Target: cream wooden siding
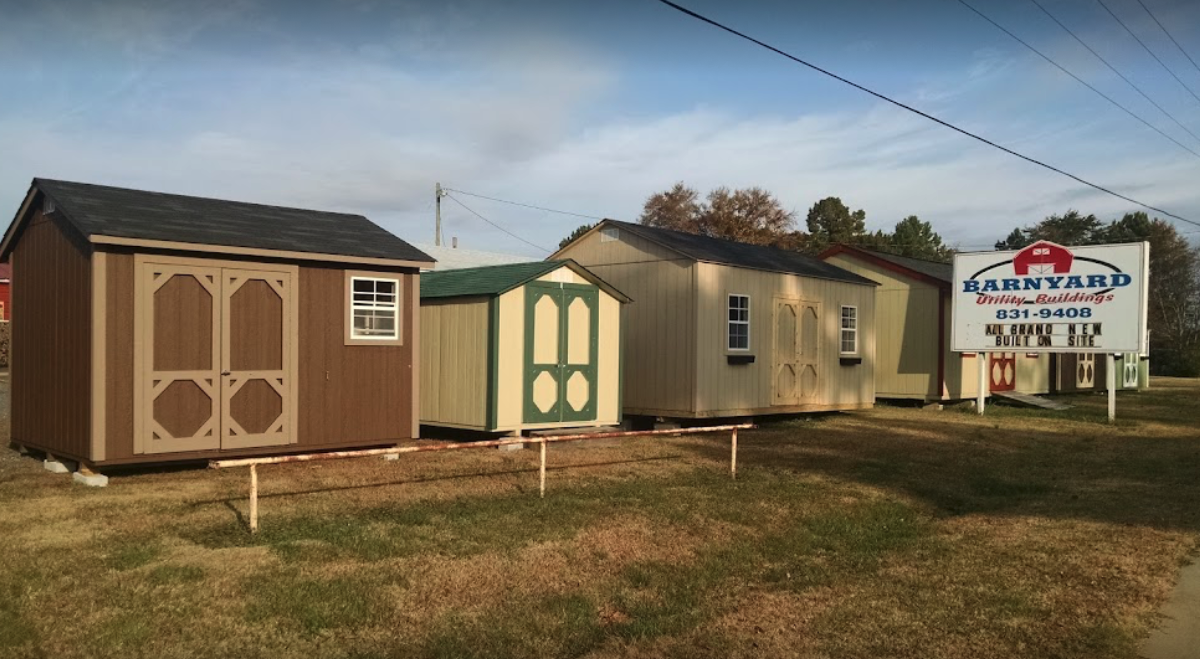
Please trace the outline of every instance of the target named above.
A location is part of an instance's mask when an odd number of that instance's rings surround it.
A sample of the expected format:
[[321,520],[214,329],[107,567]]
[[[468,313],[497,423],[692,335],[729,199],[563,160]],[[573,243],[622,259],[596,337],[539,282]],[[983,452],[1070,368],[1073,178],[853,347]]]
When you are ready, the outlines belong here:
[[[696,416],[711,417],[825,409],[853,409],[873,405],[875,397],[874,369],[876,337],[874,287],[700,262],[697,266],[698,305],[694,325],[698,328]],[[775,298],[795,299],[820,303],[819,378],[821,385],[817,395],[797,406],[773,407],[772,377]],[[747,353],[727,350],[727,295],[750,295],[750,353],[756,357],[753,364],[731,365],[727,363],[727,355]],[[857,306],[861,364],[841,365],[839,350],[841,305]]]
[[1026,353],[1017,353],[1016,378],[1015,389],[1019,392],[1034,394],[1044,394],[1050,392],[1050,364],[1051,356],[1047,353],[1041,353],[1034,357],[1028,357]]
[[635,414],[687,415],[693,410],[696,378],[696,344],[695,263],[676,253],[624,231],[620,232],[618,240],[603,242],[598,231],[593,231],[561,252],[559,258],[575,260],[633,300],[623,308],[624,352],[624,411]]
[[[938,397],[938,308],[940,293],[936,286],[902,277],[886,269],[840,253],[826,261],[879,283],[876,289],[876,395],[882,398],[934,399]],[[946,361],[949,382],[950,361]]]
[[421,422],[467,428],[482,429],[486,427],[486,403],[488,372],[488,300],[481,298],[421,302],[420,389]]
[[[621,358],[620,349],[621,303],[603,290],[599,291],[599,312],[598,325],[599,337],[597,375],[597,419],[593,421],[555,422],[535,424],[524,423],[525,307],[525,288],[520,287],[499,296],[499,344],[496,430],[507,431],[600,425],[614,425],[620,422],[620,389],[617,375]],[[538,278],[542,281],[587,284],[591,283],[564,267]]]

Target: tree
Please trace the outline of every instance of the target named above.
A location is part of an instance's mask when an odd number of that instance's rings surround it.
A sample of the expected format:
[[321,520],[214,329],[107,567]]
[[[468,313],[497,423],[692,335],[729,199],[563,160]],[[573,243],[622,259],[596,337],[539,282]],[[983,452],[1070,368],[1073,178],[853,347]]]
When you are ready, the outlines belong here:
[[809,236],[808,250],[817,253],[836,243],[853,243],[865,234],[865,210],[852,211],[837,197],[828,197],[817,202],[809,209],[806,219]]
[[645,225],[753,244],[795,249],[803,239],[794,229],[794,214],[784,209],[778,200],[768,192],[757,187],[734,190],[723,187],[711,191],[704,202],[699,202],[699,193],[680,182],[667,191],[655,194],[647,199],[639,222]]
[[877,231],[878,236],[887,243],[880,247],[884,251],[903,256],[947,263],[954,251],[944,244],[941,236],[934,231],[931,223],[922,221],[916,215],[911,215],[898,222],[890,236]]
[[1094,244],[1104,241],[1105,225],[1094,215],[1083,215],[1078,211],[1072,209],[1061,215],[1051,215],[1034,225],[1021,229],[1014,229],[1005,240],[996,243],[996,250],[1005,250],[1020,249],[1040,240],[1044,240],[1067,246],[1074,246]]
[[559,249],[565,248],[569,244],[587,232],[596,225],[594,224],[585,224],[578,227],[574,230],[565,238],[559,242]]

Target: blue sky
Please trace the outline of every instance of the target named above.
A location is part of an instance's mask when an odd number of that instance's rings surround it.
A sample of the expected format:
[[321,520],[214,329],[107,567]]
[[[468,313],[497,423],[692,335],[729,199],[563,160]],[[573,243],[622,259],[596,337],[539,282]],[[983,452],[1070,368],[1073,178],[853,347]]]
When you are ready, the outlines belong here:
[[[635,219],[646,196],[681,180],[698,188],[759,185],[772,191],[801,218],[812,202],[832,194],[867,212],[869,228],[887,228],[910,213],[931,221],[952,244],[982,249],[1015,227],[1072,207],[1112,218],[1131,206],[1004,155],[647,0],[601,2],[272,2],[267,0],[47,2],[3,2],[0,41],[0,204],[15,211],[33,175],[365,214],[406,239],[425,243],[432,238],[434,184],[591,215]],[[813,62],[1028,154],[1186,217],[1200,219],[1200,161],[1103,101],[952,0],[734,3],[697,0],[685,4]],[[1093,0],[1040,1],[1194,132],[1200,135],[1200,104],[1174,80]],[[1191,148],[1200,152],[1200,143],[1174,125],[1027,1],[972,2],[990,16]],[[472,208],[536,244],[553,248],[581,220],[460,196]],[[1134,0],[1105,0],[1191,88],[1200,92],[1200,75]],[[493,229],[451,202],[444,204],[446,231],[467,247],[541,255],[538,251]],[[1200,2],[1143,0],[1195,59],[1200,59]]]

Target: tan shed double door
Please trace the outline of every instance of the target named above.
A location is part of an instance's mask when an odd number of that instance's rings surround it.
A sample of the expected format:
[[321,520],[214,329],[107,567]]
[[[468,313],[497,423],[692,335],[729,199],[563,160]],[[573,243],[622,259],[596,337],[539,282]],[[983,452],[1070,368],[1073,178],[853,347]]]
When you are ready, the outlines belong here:
[[791,299],[776,298],[775,302],[772,383],[774,405],[796,405],[817,398],[821,385],[819,366],[820,326],[820,303]]
[[135,284],[135,374],[135,452],[145,454],[247,448],[284,445],[296,442],[296,267],[266,266],[262,269],[196,259],[154,259],[138,257]]

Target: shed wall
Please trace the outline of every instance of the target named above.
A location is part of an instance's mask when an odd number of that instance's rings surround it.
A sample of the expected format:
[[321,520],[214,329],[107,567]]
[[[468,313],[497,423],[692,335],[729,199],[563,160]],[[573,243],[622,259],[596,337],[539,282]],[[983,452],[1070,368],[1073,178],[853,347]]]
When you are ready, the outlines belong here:
[[421,304],[421,371],[420,402],[422,423],[441,424],[482,430],[486,428],[488,380],[489,302],[487,298],[429,300]]
[[[699,301],[695,323],[698,329],[696,417],[730,416],[824,409],[852,409],[871,406],[875,399],[875,355],[876,335],[874,287],[700,262],[697,266]],[[821,303],[819,351],[819,394],[798,406],[773,406],[773,385],[772,381],[775,298],[796,299]],[[727,350],[727,298],[729,294],[750,295],[750,353],[756,357],[754,363],[730,365],[726,355],[733,354]],[[857,306],[858,314],[860,364],[841,365],[839,351],[840,311],[841,305]]]
[[689,415],[694,409],[696,385],[696,264],[688,258],[624,231],[620,232],[618,240],[601,241],[600,232],[594,231],[561,251],[559,257],[574,259],[633,300],[622,309],[625,348],[623,370],[623,405],[625,413]]
[[[934,285],[900,276],[886,269],[844,254],[837,254],[826,261],[879,283],[876,289],[876,395],[883,398],[935,399],[939,397],[938,366],[938,305],[942,303],[940,289]],[[952,385],[949,375],[951,369],[947,367],[947,384]]]
[[[400,277],[403,295],[401,323],[405,344],[401,346],[345,346],[345,269],[335,266],[304,265],[299,268],[298,303],[297,442],[292,445],[224,451],[206,451],[139,455],[134,452],[133,432],[134,420],[134,254],[126,249],[106,253],[107,284],[105,406],[105,463],[159,462],[209,458],[215,455],[248,455],[394,443],[413,436],[412,388],[414,308],[417,281],[415,273],[379,270]],[[220,255],[221,260],[243,262],[250,268],[261,260]],[[363,266],[355,265],[352,270],[364,270]]]
[[78,460],[90,460],[91,332],[91,265],[87,248],[72,238],[59,219],[45,217],[38,209],[29,220],[12,253],[13,275],[13,306],[21,308],[23,313],[13,316],[10,370],[11,394],[11,435],[14,442]]

